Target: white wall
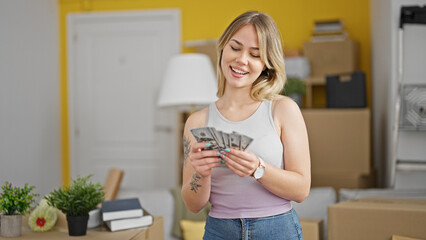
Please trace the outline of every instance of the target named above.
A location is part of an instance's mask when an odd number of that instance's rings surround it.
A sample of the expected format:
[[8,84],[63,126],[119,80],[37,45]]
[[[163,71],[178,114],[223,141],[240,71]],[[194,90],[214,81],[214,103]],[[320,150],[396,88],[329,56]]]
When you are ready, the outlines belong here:
[[42,195],[46,194],[61,184],[60,128],[59,75],[58,8],[56,0],[40,0],[36,1],[22,0],[0,0],[0,184],[7,180],[17,185],[28,183],[36,186],[36,192]]

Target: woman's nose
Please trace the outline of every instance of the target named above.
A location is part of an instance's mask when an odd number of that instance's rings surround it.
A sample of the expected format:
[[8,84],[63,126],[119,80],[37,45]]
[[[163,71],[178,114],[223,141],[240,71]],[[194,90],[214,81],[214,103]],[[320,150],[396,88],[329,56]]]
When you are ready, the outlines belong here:
[[247,53],[246,53],[243,51],[237,56],[236,61],[236,62],[240,64],[247,65],[248,63],[248,57]]

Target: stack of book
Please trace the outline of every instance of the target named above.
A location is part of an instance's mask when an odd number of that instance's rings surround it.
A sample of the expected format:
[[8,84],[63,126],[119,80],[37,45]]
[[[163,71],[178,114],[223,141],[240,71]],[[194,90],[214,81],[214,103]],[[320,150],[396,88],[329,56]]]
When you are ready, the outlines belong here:
[[347,37],[347,33],[344,29],[342,20],[330,20],[328,21],[316,21],[314,27],[314,31],[312,35],[311,40],[312,42],[329,41],[334,41],[345,40]]
[[101,208],[102,212],[102,218],[104,222],[108,227],[111,231],[115,231],[129,229],[134,228],[147,227],[153,223],[153,219],[152,215],[147,212],[141,205],[138,198],[130,198],[126,199],[119,199],[107,201],[104,201]]

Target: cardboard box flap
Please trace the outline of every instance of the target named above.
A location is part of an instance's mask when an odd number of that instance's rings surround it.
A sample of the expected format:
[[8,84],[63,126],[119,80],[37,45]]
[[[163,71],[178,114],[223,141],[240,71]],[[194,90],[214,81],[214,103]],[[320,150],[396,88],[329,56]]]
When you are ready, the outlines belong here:
[[389,209],[394,211],[399,210],[408,211],[412,210],[413,211],[419,211],[426,212],[426,200],[422,199],[403,199],[381,198],[359,198],[361,199],[356,199],[344,202],[342,203],[346,203],[346,207],[356,208],[375,209],[379,210],[380,209]]
[[414,238],[402,236],[397,235],[393,235],[392,238],[392,240],[423,240],[425,239]]
[[337,208],[349,210],[351,209],[356,210],[364,210],[381,211],[404,212],[422,213],[426,214],[426,200],[414,199],[397,199],[375,198],[361,198],[363,199],[358,199],[341,202],[337,204],[330,206],[330,208]]
[[405,204],[412,205],[424,205],[422,206],[426,207],[426,199],[414,199],[394,198],[386,198],[368,197],[364,197],[366,198],[355,199],[355,201],[372,203],[387,204],[402,204],[407,205]]

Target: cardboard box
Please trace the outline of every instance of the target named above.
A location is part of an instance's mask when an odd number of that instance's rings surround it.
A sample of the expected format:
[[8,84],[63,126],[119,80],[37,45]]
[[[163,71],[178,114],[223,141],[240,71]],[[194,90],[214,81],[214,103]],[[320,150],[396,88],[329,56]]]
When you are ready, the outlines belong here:
[[217,44],[215,40],[209,40],[211,41],[206,41],[202,44],[196,45],[195,47],[195,51],[198,53],[206,54],[210,59],[213,67],[216,71],[217,59],[217,49],[216,44]]
[[329,206],[328,211],[328,240],[357,240],[361,239],[366,240],[389,240],[394,235],[408,236],[422,239],[426,239],[426,200],[370,198],[361,199],[346,201]]
[[334,74],[349,73],[359,69],[359,47],[357,42],[348,38],[345,40],[336,41],[306,42],[304,45],[304,56],[309,59],[311,67],[311,77],[316,78],[321,78],[325,84],[325,76],[328,74]]
[[300,57],[303,55],[301,51],[302,50],[296,49],[287,49],[285,48],[283,52],[285,58]]
[[349,189],[353,189],[372,188],[376,187],[376,171],[373,170],[370,174],[364,174],[349,172],[311,172],[311,187],[325,187],[330,186],[334,188],[337,194],[341,188]]
[[322,240],[323,238],[323,221],[322,219],[302,218],[301,217],[300,221],[302,229],[303,239],[306,240]]
[[306,124],[309,139],[311,160],[311,165],[312,173],[333,173],[331,172],[362,174],[370,174],[372,169],[371,164],[370,116],[370,110],[366,108],[360,109],[302,109],[302,113]]
[[110,168],[108,172],[107,178],[104,185],[105,199],[106,200],[114,200],[116,197],[120,188],[122,179],[123,179],[124,172],[122,169],[114,168]]

